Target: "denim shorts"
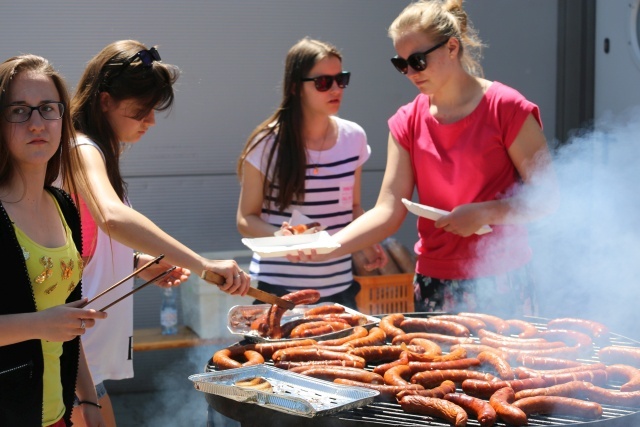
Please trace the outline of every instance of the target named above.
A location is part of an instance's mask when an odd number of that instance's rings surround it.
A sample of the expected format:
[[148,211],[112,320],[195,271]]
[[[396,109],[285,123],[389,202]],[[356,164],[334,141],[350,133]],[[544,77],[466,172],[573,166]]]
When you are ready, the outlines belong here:
[[[105,387],[103,381],[95,386],[98,399],[99,400],[108,393]],[[74,403],[73,406],[77,408],[79,400],[77,396],[77,394],[74,399]]]

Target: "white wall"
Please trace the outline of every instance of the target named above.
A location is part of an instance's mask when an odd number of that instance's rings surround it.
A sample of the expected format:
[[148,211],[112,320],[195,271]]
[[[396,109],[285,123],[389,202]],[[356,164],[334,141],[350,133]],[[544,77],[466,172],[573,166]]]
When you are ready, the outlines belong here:
[[[3,2],[0,6],[0,59],[20,53],[35,53],[47,57],[64,73],[73,88],[86,62],[105,45],[117,39],[133,38],[158,47],[163,60],[181,67],[175,107],[169,117],[158,117],[158,123],[138,145],[125,154],[124,168],[134,206],[179,239],[198,251],[217,251],[243,248],[234,224],[239,187],[234,171],[237,157],[250,131],[278,105],[284,57],[289,47],[305,35],[335,43],[344,53],[344,68],[352,72],[352,80],[345,94],[341,116],[359,122],[366,130],[374,154],[365,166],[363,196],[365,208],[374,205],[386,160],[387,118],[416,95],[415,88],[390,65],[389,58],[395,54],[385,29],[408,2],[403,0],[157,0],[61,1],[39,0],[24,2]],[[498,0],[466,1],[466,8],[488,47],[483,61],[486,77],[515,87],[540,106],[547,136],[552,139],[555,126],[556,2]],[[159,292],[151,286],[136,295],[136,327],[149,327],[158,325]],[[138,387],[154,387],[145,381],[163,360],[146,354],[136,366]],[[397,237],[410,247],[415,239],[415,217],[409,215]]]

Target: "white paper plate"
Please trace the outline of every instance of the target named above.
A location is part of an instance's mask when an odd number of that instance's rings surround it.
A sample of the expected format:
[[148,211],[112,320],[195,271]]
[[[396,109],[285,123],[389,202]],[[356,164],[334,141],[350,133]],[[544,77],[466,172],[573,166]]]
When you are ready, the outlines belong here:
[[328,253],[341,246],[325,231],[321,231],[317,233],[268,237],[250,239],[246,238],[242,238],[242,243],[254,252],[265,258],[272,257],[283,257],[289,254],[295,256],[300,249],[306,254],[311,254],[311,249],[315,249],[318,254]]
[[[403,198],[402,201],[408,210],[410,212],[418,216],[426,218],[435,221],[441,217],[450,213],[449,211],[444,210],[424,205],[418,204]],[[487,225],[483,225],[479,230],[474,233],[480,235],[488,233],[492,231],[491,227]]]

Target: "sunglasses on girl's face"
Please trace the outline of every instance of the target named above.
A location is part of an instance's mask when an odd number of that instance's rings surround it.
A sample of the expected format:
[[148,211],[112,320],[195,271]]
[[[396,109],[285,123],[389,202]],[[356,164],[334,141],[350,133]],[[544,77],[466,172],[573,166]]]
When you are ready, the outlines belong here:
[[320,92],[324,92],[330,90],[333,85],[334,79],[339,88],[345,88],[349,83],[351,73],[347,71],[344,71],[340,73],[333,76],[329,75],[323,75],[311,78],[304,78],[300,80],[304,82],[309,81],[313,81],[315,85],[316,90]]
[[424,52],[419,52],[411,54],[407,59],[402,58],[397,55],[390,59],[392,63],[399,72],[403,74],[408,74],[408,67],[411,66],[415,71],[419,72],[425,70],[427,67],[427,55],[432,52],[445,45],[448,40],[442,42]]

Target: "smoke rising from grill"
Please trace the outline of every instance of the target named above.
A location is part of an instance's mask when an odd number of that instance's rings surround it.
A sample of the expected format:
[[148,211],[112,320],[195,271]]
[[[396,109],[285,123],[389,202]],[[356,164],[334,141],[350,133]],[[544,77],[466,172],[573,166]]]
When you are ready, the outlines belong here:
[[[596,123],[593,131],[584,132],[571,138],[567,143],[553,152],[553,163],[560,193],[558,208],[551,214],[529,225],[530,242],[533,249],[532,265],[536,281],[539,313],[543,317],[581,317],[600,321],[609,326],[611,330],[640,340],[640,333],[633,329],[640,318],[637,308],[640,295],[640,194],[637,188],[640,178],[640,135],[639,108],[616,117],[608,117]],[[547,202],[537,194],[531,200],[531,204]],[[525,192],[518,197],[529,197]]]

